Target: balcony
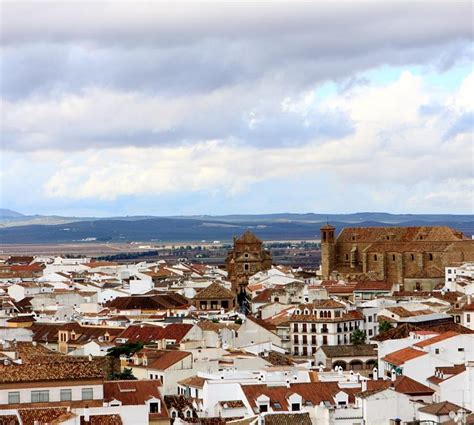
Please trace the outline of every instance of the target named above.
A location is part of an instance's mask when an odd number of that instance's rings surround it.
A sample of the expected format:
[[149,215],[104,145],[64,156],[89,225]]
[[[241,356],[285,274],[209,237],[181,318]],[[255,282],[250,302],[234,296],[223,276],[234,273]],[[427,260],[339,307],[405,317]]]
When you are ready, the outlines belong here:
[[323,327],[322,329],[321,327],[321,333],[328,333],[328,328]]

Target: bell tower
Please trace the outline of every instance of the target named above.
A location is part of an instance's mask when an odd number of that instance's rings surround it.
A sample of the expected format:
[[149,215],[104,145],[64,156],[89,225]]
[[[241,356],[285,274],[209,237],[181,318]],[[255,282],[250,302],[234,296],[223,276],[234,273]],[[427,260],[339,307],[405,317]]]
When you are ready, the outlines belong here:
[[321,242],[321,262],[322,278],[326,280],[330,278],[331,273],[334,269],[335,263],[335,227],[327,223],[327,224],[320,228]]

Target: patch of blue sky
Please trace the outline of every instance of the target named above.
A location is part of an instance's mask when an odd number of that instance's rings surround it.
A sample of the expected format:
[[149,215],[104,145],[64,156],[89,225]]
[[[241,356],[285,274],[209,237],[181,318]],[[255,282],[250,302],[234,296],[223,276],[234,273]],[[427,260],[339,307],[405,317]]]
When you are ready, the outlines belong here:
[[435,87],[450,90],[454,90],[458,88],[463,81],[474,69],[471,63],[463,63],[452,67],[444,71],[440,71],[434,67],[421,66],[401,67],[396,67],[384,65],[364,72],[360,74],[360,78],[367,79],[371,84],[380,85],[387,85],[399,79],[402,73],[408,71],[414,75],[422,77],[425,85],[431,87]]

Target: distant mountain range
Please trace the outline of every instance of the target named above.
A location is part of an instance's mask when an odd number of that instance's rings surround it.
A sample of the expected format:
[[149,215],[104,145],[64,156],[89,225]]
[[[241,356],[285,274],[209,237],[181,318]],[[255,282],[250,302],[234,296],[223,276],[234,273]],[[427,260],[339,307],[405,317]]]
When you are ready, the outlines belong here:
[[401,215],[375,212],[368,212],[349,214],[295,214],[291,213],[250,215],[154,217],[149,216],[115,217],[106,218],[45,216],[37,215],[29,216],[7,209],[0,209],[0,243],[42,243],[99,242],[153,241],[175,242],[208,241],[231,241],[232,237],[250,229],[265,240],[314,239],[319,237],[319,228],[328,221],[335,226],[338,231],[344,227],[388,226],[400,226],[447,225],[470,235],[474,234],[474,215],[408,214]]

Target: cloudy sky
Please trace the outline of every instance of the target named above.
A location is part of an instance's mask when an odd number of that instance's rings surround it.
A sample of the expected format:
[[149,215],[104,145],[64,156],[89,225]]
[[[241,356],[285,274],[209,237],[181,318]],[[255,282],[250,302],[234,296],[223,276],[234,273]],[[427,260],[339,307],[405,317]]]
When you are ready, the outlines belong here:
[[31,213],[71,215],[100,215],[151,214],[155,215],[296,212],[353,212],[360,211],[473,213],[473,134],[474,118],[473,15],[472,2],[434,1],[292,3],[249,2],[216,4],[141,2],[1,2],[1,136],[0,207]]

